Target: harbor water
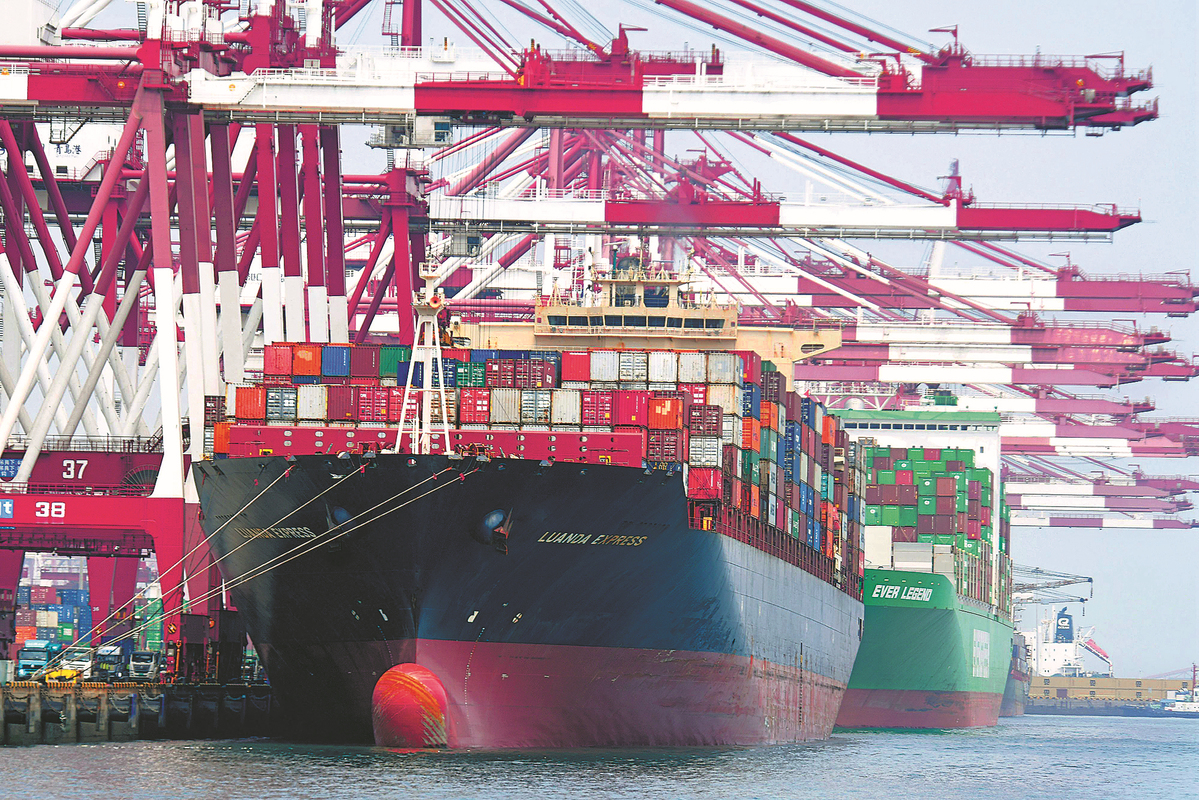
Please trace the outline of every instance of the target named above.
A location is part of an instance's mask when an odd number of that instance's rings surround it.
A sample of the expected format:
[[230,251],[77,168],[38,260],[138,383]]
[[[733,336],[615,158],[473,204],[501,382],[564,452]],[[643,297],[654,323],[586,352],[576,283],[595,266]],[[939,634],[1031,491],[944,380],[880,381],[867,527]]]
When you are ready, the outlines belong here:
[[5,797],[54,798],[220,798],[354,798],[628,798],[634,800],[705,798],[888,798],[995,800],[1086,797],[1090,800],[1199,799],[1199,720],[1065,717],[1005,718],[997,728],[932,732],[838,732],[827,742],[796,746],[663,750],[505,751],[479,752],[447,751],[401,752],[380,749],[305,745],[259,740],[168,742],[159,741],[10,748],[0,751],[0,793]]

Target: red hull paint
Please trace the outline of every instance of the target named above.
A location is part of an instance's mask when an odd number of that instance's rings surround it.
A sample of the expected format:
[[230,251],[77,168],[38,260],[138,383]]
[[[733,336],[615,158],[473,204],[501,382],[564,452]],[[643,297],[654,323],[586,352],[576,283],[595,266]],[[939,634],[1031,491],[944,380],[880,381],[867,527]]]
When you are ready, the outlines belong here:
[[833,726],[845,685],[803,669],[726,654],[550,645],[479,643],[420,639],[416,644],[416,661],[439,678],[448,696],[447,739],[450,747],[501,748],[608,746],[680,746],[776,743],[827,738]]
[[882,690],[848,689],[845,693],[836,722],[838,727],[847,728],[957,728],[997,725],[1002,695],[978,692],[950,692],[903,690]]

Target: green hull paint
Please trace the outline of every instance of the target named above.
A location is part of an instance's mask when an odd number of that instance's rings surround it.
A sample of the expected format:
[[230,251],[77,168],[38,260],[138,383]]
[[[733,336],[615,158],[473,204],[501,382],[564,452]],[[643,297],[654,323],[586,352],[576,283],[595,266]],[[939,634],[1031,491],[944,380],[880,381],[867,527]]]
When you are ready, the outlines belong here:
[[867,569],[864,596],[865,612],[863,637],[849,683],[849,689],[1003,694],[1010,666],[1013,625],[960,602],[950,580],[942,575],[928,573]]

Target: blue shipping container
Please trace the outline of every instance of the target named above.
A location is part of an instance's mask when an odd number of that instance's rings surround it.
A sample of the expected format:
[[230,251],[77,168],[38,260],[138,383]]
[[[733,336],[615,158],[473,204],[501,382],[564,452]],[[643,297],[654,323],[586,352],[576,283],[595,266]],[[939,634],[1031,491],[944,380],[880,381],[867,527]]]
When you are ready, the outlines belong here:
[[17,604],[23,607],[27,607],[30,605],[31,597],[31,586],[19,586],[17,590],[16,600]]
[[485,350],[479,349],[475,349],[471,351],[470,360],[473,363],[484,363],[488,360],[498,358],[498,350],[490,349]]
[[292,376],[292,380],[295,385],[315,384],[319,384],[321,376],[313,375],[297,375]]
[[742,398],[742,410],[744,416],[760,419],[761,413],[761,388],[753,384],[749,384],[744,387]]
[[511,360],[529,360],[529,351],[517,350],[498,350],[497,353],[497,358]]
[[418,388],[423,388],[423,362],[418,362],[414,363],[410,362],[399,362],[397,366],[397,381],[400,386],[406,386],[407,384],[409,367],[412,366],[412,386]]
[[809,547],[817,548],[816,542],[815,525],[814,521],[810,517],[807,521],[807,527],[806,536]]
[[[445,386],[448,388],[456,388],[457,385],[456,380],[457,369],[459,362],[452,360],[442,360],[442,374],[445,379]],[[436,387],[442,385],[435,372],[433,376],[432,385]]]
[[322,362],[321,371],[323,376],[338,377],[348,377],[350,373],[350,347],[340,345],[323,345],[322,350]]

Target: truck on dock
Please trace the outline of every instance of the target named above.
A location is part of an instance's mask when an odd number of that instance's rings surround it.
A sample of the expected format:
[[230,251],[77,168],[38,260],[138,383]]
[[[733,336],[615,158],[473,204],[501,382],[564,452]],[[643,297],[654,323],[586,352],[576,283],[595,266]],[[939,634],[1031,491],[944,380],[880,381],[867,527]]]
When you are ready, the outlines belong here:
[[17,681],[34,679],[39,671],[46,667],[50,660],[62,650],[63,644],[47,640],[38,639],[26,641],[24,646],[18,653],[16,675]]

